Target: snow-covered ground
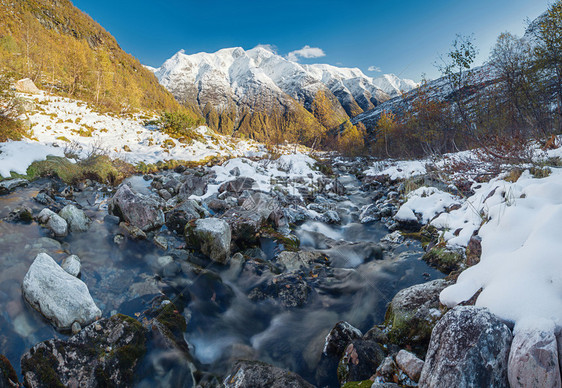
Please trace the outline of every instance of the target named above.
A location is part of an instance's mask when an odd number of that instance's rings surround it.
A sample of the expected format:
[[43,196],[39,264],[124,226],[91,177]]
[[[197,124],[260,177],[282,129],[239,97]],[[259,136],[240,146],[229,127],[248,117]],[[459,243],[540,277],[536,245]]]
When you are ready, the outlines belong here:
[[217,134],[206,127],[199,127],[196,131],[203,137],[204,141],[194,141],[190,144],[184,144],[157,130],[156,126],[146,126],[140,114],[128,117],[99,113],[91,109],[85,102],[53,96],[43,93],[36,95],[19,95],[31,102],[32,106],[27,115],[32,126],[33,135],[31,139],[14,142],[0,143],[0,174],[4,177],[9,176],[11,171],[23,174],[33,161],[42,160],[48,155],[62,156],[69,149],[83,158],[94,149],[105,152],[112,158],[117,158],[133,164],[140,162],[151,163],[169,160],[200,161],[212,156],[232,157],[261,155],[264,151],[263,146],[252,141],[243,140]]
[[[441,302],[450,308],[469,299],[482,288],[475,305],[488,308],[501,318],[515,323],[515,329],[540,329],[546,327],[562,327],[562,238],[562,168],[551,167],[549,177],[536,178],[527,170],[514,182],[505,181],[501,175],[485,183],[471,183],[474,194],[466,198],[457,197],[434,188],[423,187],[411,192],[397,213],[397,217],[407,219],[415,213],[421,216],[422,223],[429,223],[442,231],[442,237],[450,248],[465,248],[476,230],[482,239],[482,254],[480,263],[465,270],[459,277],[456,284],[449,287],[441,293]],[[419,161],[395,163],[384,168],[376,167],[369,170],[370,175],[387,174],[394,179],[405,178],[422,173]],[[540,157],[562,156],[562,149],[540,153]],[[460,203],[460,208],[446,212],[446,207]]]

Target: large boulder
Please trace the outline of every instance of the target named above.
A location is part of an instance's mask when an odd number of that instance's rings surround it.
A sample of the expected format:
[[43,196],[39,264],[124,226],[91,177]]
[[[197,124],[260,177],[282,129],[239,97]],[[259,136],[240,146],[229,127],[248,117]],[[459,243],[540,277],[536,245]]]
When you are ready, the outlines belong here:
[[102,313],[93,300],[85,283],[65,271],[48,255],[40,252],[35,259],[24,278],[22,289],[24,298],[37,310],[41,313],[59,329],[69,329],[75,321],[82,326],[86,326],[100,317]]
[[117,314],[108,319],[103,319],[85,328],[79,333],[66,340],[54,339],[37,344],[21,357],[21,365],[26,387],[103,387],[132,386],[135,367],[146,351],[146,340],[144,327],[134,319],[123,315]]
[[187,244],[200,249],[202,253],[208,256],[214,261],[221,263],[226,263],[230,254],[231,230],[229,225],[224,220],[216,218],[206,218],[193,221],[186,226],[185,231],[185,236]]
[[458,306],[443,316],[434,328],[419,383],[419,387],[444,388],[455,387],[459,388],[478,387],[509,387],[508,376],[508,359],[512,338],[512,334],[508,327],[487,309],[470,306]]
[[234,365],[225,379],[223,383],[226,388],[239,388],[243,387],[262,388],[313,388],[314,386],[305,381],[302,377],[291,372],[257,361],[237,361]]
[[451,283],[442,279],[432,281],[417,285],[401,290],[392,300],[387,310],[385,318],[385,323],[389,330],[388,335],[390,341],[399,345],[404,346],[409,345],[426,347],[429,342],[432,330],[437,321],[442,315],[439,303],[439,293]]
[[242,246],[249,245],[256,243],[260,232],[264,224],[264,218],[257,212],[249,210],[245,210],[239,207],[227,210],[221,217],[224,220],[231,226],[233,240]]
[[123,183],[119,188],[109,203],[108,209],[109,213],[119,217],[120,219],[137,227],[146,232],[147,231],[161,227],[165,222],[164,214],[162,210],[162,204],[155,199],[135,192],[127,185]]
[[23,93],[36,94],[40,93],[40,91],[31,79],[27,78],[25,78],[15,82],[14,86],[16,90],[17,91]]
[[508,377],[511,388],[526,387],[551,387],[553,388],[562,386],[559,363],[559,358],[557,342],[555,334],[553,330],[518,330],[514,336],[509,356]]
[[73,205],[67,205],[59,212],[59,216],[63,218],[68,224],[71,231],[74,232],[84,232],[88,230],[91,220],[86,216],[84,212]]

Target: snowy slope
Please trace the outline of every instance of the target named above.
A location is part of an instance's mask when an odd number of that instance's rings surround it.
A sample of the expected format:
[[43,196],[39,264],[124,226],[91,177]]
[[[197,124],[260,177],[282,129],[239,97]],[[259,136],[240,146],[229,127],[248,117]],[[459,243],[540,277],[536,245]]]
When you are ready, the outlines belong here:
[[412,90],[418,87],[420,84],[408,79],[402,79],[397,76],[393,74],[386,74],[378,78],[373,81],[374,85],[381,89],[390,96],[393,97],[399,96]]
[[[197,103],[202,109],[208,101],[218,110],[244,105],[257,110],[266,109],[289,98],[296,100],[308,110],[318,91],[333,93],[347,113],[351,113],[350,104],[358,103],[362,110],[370,109],[391,97],[377,85],[374,79],[365,75],[358,69],[343,68],[327,65],[304,65],[289,60],[263,47],[257,47],[250,50],[239,48],[226,48],[213,53],[200,53],[189,55],[182,50],[166,61],[155,73],[161,84],[169,90],[180,100],[188,100]],[[411,81],[398,79],[392,76],[395,88],[385,85],[392,95],[396,95],[398,88],[408,89],[416,84]]]
[[27,100],[27,105],[32,106],[26,114],[32,127],[32,138],[16,142],[0,143],[0,176],[6,177],[12,171],[23,174],[33,161],[42,160],[48,155],[62,156],[68,149],[80,157],[85,157],[94,149],[133,164],[140,162],[152,163],[169,160],[199,161],[214,156],[232,157],[259,154],[263,147],[252,141],[233,138],[219,135],[205,127],[201,127],[196,130],[201,136],[201,141],[194,140],[191,144],[183,144],[161,132],[155,126],[145,125],[141,116],[121,116],[96,112],[82,101],[52,96],[42,92],[38,95],[17,94],[20,99]]

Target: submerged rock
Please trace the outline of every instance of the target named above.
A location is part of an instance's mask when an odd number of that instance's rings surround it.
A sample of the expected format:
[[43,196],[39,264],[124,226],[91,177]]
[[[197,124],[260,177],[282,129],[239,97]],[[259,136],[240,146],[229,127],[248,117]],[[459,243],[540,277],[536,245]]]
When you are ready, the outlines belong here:
[[295,271],[303,269],[307,269],[311,267],[316,264],[328,264],[327,256],[320,252],[310,251],[300,251],[296,252],[288,251],[282,251],[277,257],[277,261],[285,267],[286,271]]
[[512,337],[510,329],[487,309],[468,306],[458,306],[446,314],[437,324],[434,329],[419,383],[419,387],[443,388],[456,387],[460,388],[477,387],[509,387],[508,376],[508,359]]
[[244,387],[261,388],[314,388],[314,386],[305,381],[302,377],[289,371],[278,368],[259,361],[237,361],[223,382],[225,388],[240,388]]
[[77,208],[73,205],[67,205],[59,212],[59,216],[61,217],[68,223],[69,227],[72,232],[84,232],[88,230],[91,220],[87,217],[83,211]]
[[207,255],[214,261],[221,263],[226,263],[230,254],[231,230],[229,225],[224,220],[216,218],[197,219],[186,226],[185,232],[186,242],[190,245],[199,248],[203,254]]
[[127,185],[123,184],[119,188],[109,203],[108,209],[109,213],[117,216],[122,220],[130,224],[139,228],[144,232],[161,227],[165,223],[164,214],[162,210],[162,204],[153,198],[140,194],[136,193]]
[[68,225],[66,221],[61,217],[52,211],[46,208],[41,211],[38,216],[38,220],[53,232],[55,236],[60,237],[65,237],[68,233]]
[[88,387],[131,386],[133,381],[135,367],[140,359],[146,353],[146,344],[145,330],[139,322],[132,318],[118,314],[108,319],[103,319],[87,327],[67,340],[55,339],[37,344],[22,356],[21,365],[26,387],[52,387],[65,386]]
[[9,179],[11,180],[7,180],[0,182],[0,195],[4,195],[9,193],[14,190],[15,190],[15,188],[28,185],[28,181],[24,179]]
[[410,345],[414,345],[425,347],[429,342],[433,327],[442,315],[442,313],[439,308],[439,293],[451,283],[442,279],[432,281],[417,285],[401,290],[392,300],[387,310],[385,318],[385,323],[389,329],[388,334],[390,341],[402,346]]
[[519,331],[514,336],[509,355],[508,377],[511,388],[526,387],[558,387],[562,386],[560,371],[558,349],[556,337],[554,331],[533,330],[531,331]]
[[301,307],[307,303],[312,292],[312,288],[308,284],[301,276],[295,273],[286,273],[270,278],[265,282],[251,291],[248,296],[250,300],[259,300],[272,299],[277,301],[286,308]]
[[62,263],[61,266],[66,272],[73,276],[77,277],[80,275],[81,269],[81,265],[80,258],[76,255],[72,255],[65,258]]
[[39,253],[35,259],[24,278],[22,289],[24,298],[37,310],[41,313],[59,329],[70,329],[73,323],[77,322],[85,326],[101,317],[101,312],[93,300],[85,283],[63,270],[51,257],[44,253]]

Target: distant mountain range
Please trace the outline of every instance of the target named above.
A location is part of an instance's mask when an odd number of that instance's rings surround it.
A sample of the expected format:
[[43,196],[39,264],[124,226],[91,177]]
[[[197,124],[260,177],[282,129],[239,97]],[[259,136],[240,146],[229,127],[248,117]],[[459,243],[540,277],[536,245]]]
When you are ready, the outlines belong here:
[[315,133],[337,128],[350,119],[418,86],[414,81],[401,79],[391,74],[374,79],[366,75],[358,68],[344,68],[323,64],[306,65],[291,61],[262,46],[248,50],[237,48],[226,48],[213,53],[200,53],[189,55],[182,51],[178,52],[158,69],[147,67],[154,72],[160,83],[179,100],[199,107],[211,127],[225,133],[239,132],[239,135],[260,139],[259,134],[269,131],[283,130],[282,120],[287,120],[296,126]]

